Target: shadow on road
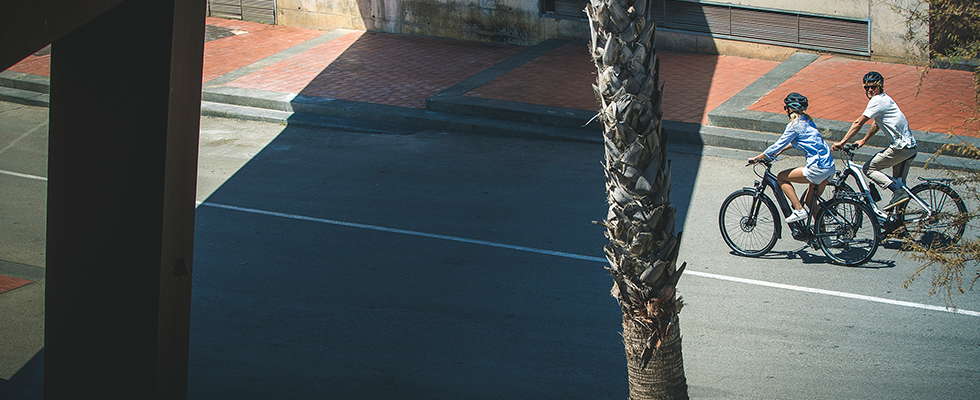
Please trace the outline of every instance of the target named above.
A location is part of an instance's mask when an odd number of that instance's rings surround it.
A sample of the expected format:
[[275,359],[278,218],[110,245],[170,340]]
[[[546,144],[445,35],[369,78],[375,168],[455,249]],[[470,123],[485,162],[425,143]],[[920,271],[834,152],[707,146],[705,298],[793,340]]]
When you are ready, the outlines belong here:
[[[601,164],[603,152],[600,144],[537,140],[431,131],[380,133],[315,129],[291,125],[198,208],[190,372],[190,398],[237,397],[309,398],[328,393],[336,398],[614,398],[628,395],[620,329],[620,310],[608,293],[612,284],[602,260],[603,233],[592,221],[603,219],[607,210]],[[673,165],[671,200],[678,209],[677,226],[683,225],[700,165],[695,156]],[[338,65],[373,65],[381,70],[396,60],[366,59],[371,41],[360,39],[334,61]],[[327,66],[310,93],[323,93],[322,82],[344,68]],[[592,96],[591,82],[580,82],[583,96]],[[691,90],[707,92],[709,85]]]

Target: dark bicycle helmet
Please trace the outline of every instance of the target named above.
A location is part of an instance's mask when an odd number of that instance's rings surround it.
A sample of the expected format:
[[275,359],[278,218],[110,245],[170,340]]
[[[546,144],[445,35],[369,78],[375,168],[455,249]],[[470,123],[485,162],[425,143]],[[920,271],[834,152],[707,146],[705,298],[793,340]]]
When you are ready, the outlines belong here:
[[785,106],[790,109],[794,111],[799,112],[805,111],[808,107],[808,101],[806,97],[798,93],[794,92],[788,95],[784,100]]
[[871,71],[866,74],[863,78],[863,84],[866,86],[883,86],[884,80],[883,76],[879,73],[875,71]]

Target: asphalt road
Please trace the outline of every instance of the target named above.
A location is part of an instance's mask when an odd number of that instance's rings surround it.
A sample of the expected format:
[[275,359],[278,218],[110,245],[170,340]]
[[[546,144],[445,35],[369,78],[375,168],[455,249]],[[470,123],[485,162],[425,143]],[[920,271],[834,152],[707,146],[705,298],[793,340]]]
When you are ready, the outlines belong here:
[[[451,399],[625,398],[627,389],[618,307],[608,293],[612,283],[602,263],[603,229],[591,223],[606,213],[599,145],[429,131],[388,133],[318,129],[203,118],[194,271],[189,399],[241,398]],[[974,291],[954,298],[962,313],[945,312],[943,297],[928,295],[928,276],[905,290],[900,285],[917,266],[894,249],[883,248],[867,266],[849,268],[828,264],[823,254],[785,237],[770,255],[757,259],[733,256],[718,234],[717,211],[725,195],[756,180],[743,160],[753,154],[723,149],[670,145],[674,177],[671,196],[685,234],[679,258],[689,265],[678,287],[687,304],[681,314],[685,368],[692,398],[847,398],[882,399],[975,397],[980,361],[980,299]],[[0,110],[0,150],[19,137],[12,150],[43,134],[36,110]],[[1,211],[14,206],[22,192],[43,200],[43,184],[2,174]],[[0,170],[43,177],[32,161],[9,150],[0,153]],[[27,235],[0,242],[0,260],[38,251]],[[13,295],[33,290],[32,285],[0,295],[0,313],[38,306],[15,302]],[[785,168],[802,162],[790,157],[776,166]],[[1,358],[13,364],[27,356]],[[24,255],[12,262],[31,265]],[[936,173],[913,169],[912,176]]]

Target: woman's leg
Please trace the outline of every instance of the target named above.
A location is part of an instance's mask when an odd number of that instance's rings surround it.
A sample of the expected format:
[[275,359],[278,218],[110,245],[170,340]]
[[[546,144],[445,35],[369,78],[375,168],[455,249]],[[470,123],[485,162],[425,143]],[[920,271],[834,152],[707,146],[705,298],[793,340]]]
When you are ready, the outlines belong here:
[[[794,210],[799,210],[804,208],[796,193],[792,183],[810,183],[803,174],[804,167],[798,167],[793,169],[788,169],[780,172],[777,176],[777,180],[784,193],[788,198]],[[809,202],[809,195],[806,201]],[[811,190],[807,192],[814,192]]]
[[815,200],[815,196],[820,196],[825,189],[828,183],[828,180],[825,180],[818,185],[808,181],[809,185],[804,201],[805,204],[808,205],[811,211],[811,215],[816,215],[819,205]]

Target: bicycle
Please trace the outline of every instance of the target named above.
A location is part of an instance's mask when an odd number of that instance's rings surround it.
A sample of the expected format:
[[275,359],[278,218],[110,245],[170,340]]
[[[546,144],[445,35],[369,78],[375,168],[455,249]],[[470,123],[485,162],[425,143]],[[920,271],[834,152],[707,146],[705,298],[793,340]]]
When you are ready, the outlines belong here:
[[[842,195],[827,200],[815,195],[812,205],[820,206],[815,216],[811,212],[805,221],[788,223],[794,239],[806,242],[814,248],[820,248],[829,259],[836,263],[849,266],[863,264],[873,257],[880,243],[880,231],[878,220],[866,205],[854,198]],[[725,242],[736,254],[751,257],[759,257],[769,252],[781,237],[782,229],[781,221],[774,202],[765,192],[767,188],[773,191],[783,217],[788,217],[792,210],[786,197],[779,188],[776,176],[771,171],[773,159],[766,158],[756,163],[752,170],[762,179],[755,181],[754,186],[735,191],[723,201],[719,214],[719,226]],[[757,165],[765,166],[765,173],[759,173]]]
[[[881,237],[895,237],[904,236],[929,248],[944,248],[955,244],[963,235],[966,225],[958,217],[968,212],[963,200],[950,184],[954,179],[944,178],[918,178],[922,182],[911,189],[900,181],[901,188],[910,196],[908,201],[895,207],[890,213],[879,208],[876,203],[881,198],[875,185],[870,184],[863,171],[863,166],[853,161],[856,144],[847,144],[841,150],[841,160],[844,165],[843,171],[838,171],[828,184],[834,187],[834,197],[844,196],[858,199],[868,207],[877,217],[882,230]],[[852,179],[858,190],[848,184],[848,177]]]

